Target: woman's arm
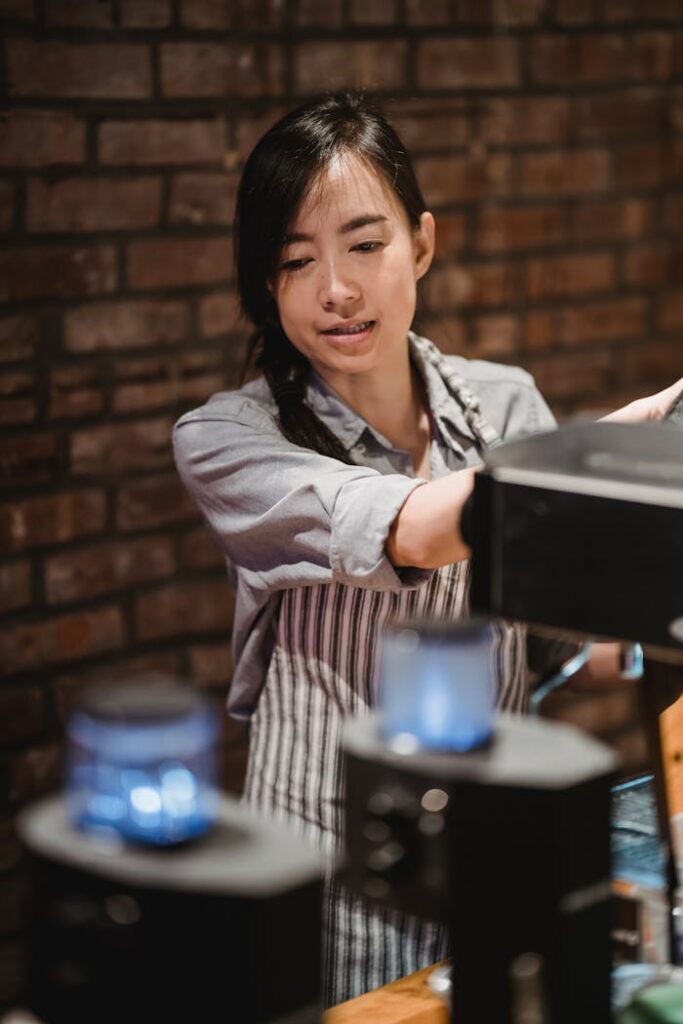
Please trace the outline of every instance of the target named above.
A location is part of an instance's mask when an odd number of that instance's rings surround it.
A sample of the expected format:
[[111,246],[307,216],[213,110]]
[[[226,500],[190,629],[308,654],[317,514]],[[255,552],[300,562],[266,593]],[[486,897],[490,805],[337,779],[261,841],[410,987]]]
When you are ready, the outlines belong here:
[[418,487],[408,497],[393,522],[386,544],[387,555],[395,566],[410,566],[430,569],[439,567],[468,558],[471,552],[462,537],[460,526],[463,506],[473,490],[475,469],[464,469]]
[[[392,524],[386,544],[386,551],[391,562],[397,567],[408,566],[427,569],[436,568],[468,558],[471,552],[462,536],[460,526],[462,509],[474,486],[474,469],[464,469],[418,487],[409,495]],[[683,377],[677,383],[652,396],[639,399],[602,418],[601,422],[609,421],[631,423],[655,422],[664,418],[683,388]]]
[[683,377],[676,382],[676,383],[654,395],[638,399],[624,407],[613,412],[601,418],[601,422],[609,421],[627,423],[657,422],[662,420],[670,410],[674,402],[683,391]]

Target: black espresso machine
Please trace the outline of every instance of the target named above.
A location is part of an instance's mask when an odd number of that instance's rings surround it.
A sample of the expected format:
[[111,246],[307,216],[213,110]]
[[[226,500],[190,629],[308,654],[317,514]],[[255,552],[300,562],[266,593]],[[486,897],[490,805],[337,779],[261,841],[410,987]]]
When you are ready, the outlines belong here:
[[[348,723],[343,738],[347,783],[347,884],[376,902],[449,924],[453,959],[452,1004],[454,1022],[507,1024],[513,1020],[515,966],[527,952],[537,956],[541,969],[538,1009],[554,1024],[609,1021],[611,984],[610,795],[616,763],[606,747],[564,725],[500,715],[490,744],[466,754],[447,754],[393,744],[382,736],[380,716]],[[464,526],[473,552],[472,608],[580,639],[613,639],[642,644],[645,656],[643,707],[657,787],[661,832],[668,860],[668,888],[671,897],[677,881],[671,840],[657,715],[680,695],[683,685],[683,455],[681,432],[672,425],[629,425],[608,423],[576,425],[501,446],[490,453],[477,481]]]
[[145,1024],[149,1022],[238,1021],[242,1024],[318,1024],[321,1018],[321,918],[323,861],[317,851],[280,824],[254,812],[217,788],[216,755],[217,724],[210,707],[189,684],[161,677],[142,677],[88,689],[69,722],[64,792],[27,807],[18,823],[33,875],[33,911],[28,940],[27,1006],[42,1024]]

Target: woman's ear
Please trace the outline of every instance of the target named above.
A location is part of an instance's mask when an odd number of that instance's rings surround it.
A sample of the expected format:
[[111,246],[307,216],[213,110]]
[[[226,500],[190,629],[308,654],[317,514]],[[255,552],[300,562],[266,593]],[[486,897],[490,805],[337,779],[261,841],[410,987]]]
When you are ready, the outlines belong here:
[[419,227],[414,232],[413,237],[416,279],[419,280],[428,270],[433,259],[435,244],[435,220],[433,215],[426,211],[421,214]]

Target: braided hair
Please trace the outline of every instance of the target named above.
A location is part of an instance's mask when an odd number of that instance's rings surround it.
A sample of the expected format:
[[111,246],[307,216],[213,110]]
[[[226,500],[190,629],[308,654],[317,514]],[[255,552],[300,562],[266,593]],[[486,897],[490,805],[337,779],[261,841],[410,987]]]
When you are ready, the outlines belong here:
[[306,357],[293,346],[282,327],[272,289],[285,237],[309,189],[339,154],[355,155],[373,167],[389,185],[408,216],[411,227],[418,228],[426,205],[405,148],[383,114],[360,91],[329,94],[299,107],[278,121],[259,141],[246,162],[238,189],[234,227],[235,264],[237,269],[237,284],[243,316],[254,325],[248,356],[264,374],[277,405],[280,429],[285,437],[293,443],[349,463],[353,462],[343,444],[316,415],[305,399],[311,367]]

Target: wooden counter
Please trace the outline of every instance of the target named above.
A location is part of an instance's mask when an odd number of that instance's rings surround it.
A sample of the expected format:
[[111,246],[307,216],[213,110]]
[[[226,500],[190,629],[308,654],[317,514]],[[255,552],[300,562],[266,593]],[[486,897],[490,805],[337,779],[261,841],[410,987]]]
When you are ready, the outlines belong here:
[[449,1024],[449,1015],[445,1006],[438,996],[434,995],[428,987],[427,979],[434,967],[428,967],[371,992],[360,996],[330,1009],[323,1015],[324,1024],[386,1024]]

